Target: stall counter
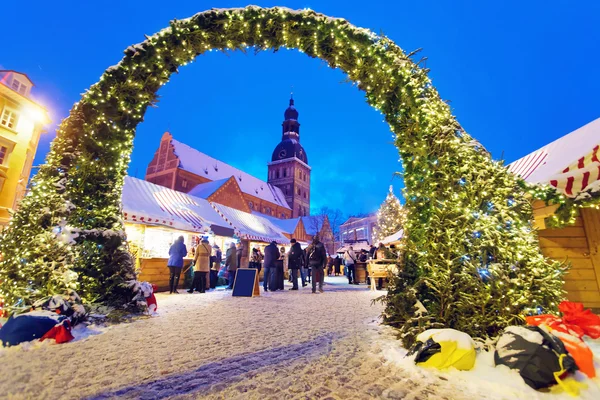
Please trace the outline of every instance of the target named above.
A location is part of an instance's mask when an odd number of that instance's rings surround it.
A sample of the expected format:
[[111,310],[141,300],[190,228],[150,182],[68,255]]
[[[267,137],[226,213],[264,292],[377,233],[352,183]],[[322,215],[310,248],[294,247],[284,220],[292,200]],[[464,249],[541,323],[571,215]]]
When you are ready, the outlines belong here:
[[[140,268],[138,279],[140,281],[145,281],[154,284],[158,287],[158,291],[165,291],[169,290],[169,283],[170,273],[167,264],[168,258],[161,258],[157,257],[145,258],[139,258]],[[186,257],[184,260],[184,265],[180,279],[178,288],[183,288],[184,282],[184,276],[183,272],[189,267],[193,259]]]

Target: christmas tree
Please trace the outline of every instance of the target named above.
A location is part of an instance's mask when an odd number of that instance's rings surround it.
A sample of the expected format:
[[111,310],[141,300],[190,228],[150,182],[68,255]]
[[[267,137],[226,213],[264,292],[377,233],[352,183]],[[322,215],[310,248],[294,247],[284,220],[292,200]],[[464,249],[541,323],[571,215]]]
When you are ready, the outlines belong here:
[[397,232],[403,228],[406,222],[407,216],[407,212],[393,192],[393,187],[390,186],[388,194],[377,213],[377,224],[374,230],[373,239],[373,243],[379,243],[385,238]]

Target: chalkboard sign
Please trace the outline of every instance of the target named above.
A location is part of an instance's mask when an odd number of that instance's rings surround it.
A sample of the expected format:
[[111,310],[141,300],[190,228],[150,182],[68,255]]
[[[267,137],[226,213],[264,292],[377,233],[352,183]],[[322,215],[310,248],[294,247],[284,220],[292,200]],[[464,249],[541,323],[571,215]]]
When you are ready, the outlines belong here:
[[234,281],[233,288],[232,296],[250,297],[259,296],[260,294],[258,278],[258,270],[254,268],[238,268]]

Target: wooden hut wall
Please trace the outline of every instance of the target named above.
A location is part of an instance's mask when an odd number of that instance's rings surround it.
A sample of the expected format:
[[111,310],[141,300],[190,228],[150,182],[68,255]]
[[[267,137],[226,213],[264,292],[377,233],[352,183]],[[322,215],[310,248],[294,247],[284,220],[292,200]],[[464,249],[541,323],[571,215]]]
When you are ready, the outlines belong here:
[[580,214],[576,218],[575,223],[566,227],[555,229],[546,228],[543,222],[544,218],[551,215],[555,208],[546,206],[543,202],[535,202],[533,206],[536,223],[539,230],[539,237],[542,254],[557,261],[566,261],[571,264],[571,268],[566,275],[564,288],[567,292],[567,298],[571,301],[582,302],[586,307],[600,309],[600,255],[597,250],[600,245],[600,211],[593,209],[582,209]]

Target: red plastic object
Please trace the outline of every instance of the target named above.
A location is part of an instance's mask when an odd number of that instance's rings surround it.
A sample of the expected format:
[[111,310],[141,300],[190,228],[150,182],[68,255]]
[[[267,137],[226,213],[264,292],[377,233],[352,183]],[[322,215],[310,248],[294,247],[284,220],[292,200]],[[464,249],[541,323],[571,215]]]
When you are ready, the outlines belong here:
[[588,309],[584,309],[583,304],[572,302],[564,301],[559,305],[559,309],[563,314],[562,321],[569,325],[575,325],[583,330],[584,334],[594,339],[600,338],[600,316],[593,313]]
[[64,343],[68,342],[74,339],[73,335],[71,333],[71,327],[70,323],[67,319],[66,321],[56,325],[41,338],[40,337],[40,341],[44,341],[46,339],[55,339],[57,344]]

